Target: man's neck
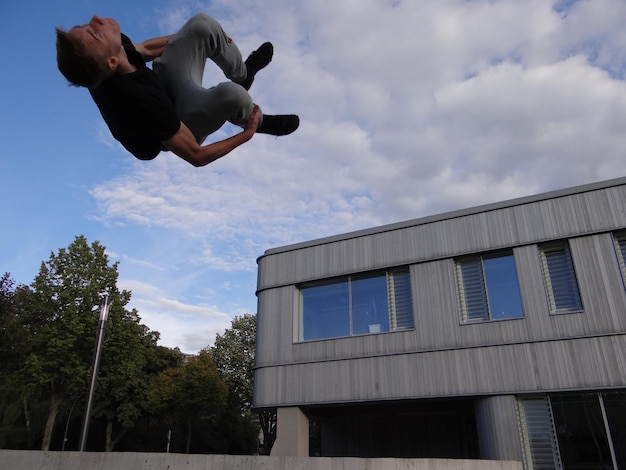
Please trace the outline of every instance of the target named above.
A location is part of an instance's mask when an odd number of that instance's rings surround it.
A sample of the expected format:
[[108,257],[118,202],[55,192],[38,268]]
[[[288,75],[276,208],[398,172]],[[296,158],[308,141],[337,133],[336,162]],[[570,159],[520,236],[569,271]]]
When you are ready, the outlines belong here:
[[137,71],[137,67],[132,64],[129,60],[125,50],[122,46],[119,56],[118,54],[118,64],[115,71],[113,73],[114,76],[125,75]]

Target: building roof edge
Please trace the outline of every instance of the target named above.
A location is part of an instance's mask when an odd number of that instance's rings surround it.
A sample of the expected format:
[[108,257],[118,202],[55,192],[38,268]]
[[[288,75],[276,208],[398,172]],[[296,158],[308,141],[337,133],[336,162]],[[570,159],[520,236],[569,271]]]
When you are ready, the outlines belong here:
[[605,189],[626,184],[626,177],[618,178],[585,184],[507,200],[447,212],[374,227],[296,243],[268,249],[260,258],[286,252],[355,238],[422,225],[465,216],[536,202]]

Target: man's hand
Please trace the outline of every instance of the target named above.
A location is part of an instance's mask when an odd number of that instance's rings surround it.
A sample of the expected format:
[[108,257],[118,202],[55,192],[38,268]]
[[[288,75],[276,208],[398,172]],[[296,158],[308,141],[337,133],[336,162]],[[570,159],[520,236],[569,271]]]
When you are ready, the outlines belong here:
[[260,124],[259,105],[254,105],[252,112],[249,117],[247,121],[243,132],[251,130],[253,135],[255,133]]
[[169,139],[162,142],[166,147],[178,156],[197,167],[206,165],[220,158],[251,139],[256,131],[260,121],[260,112],[258,106],[255,105],[250,115],[242,132],[226,139],[202,146],[199,145],[192,133],[186,125],[182,123],[177,133]]
[[147,40],[143,42],[138,44],[133,44],[136,49],[142,56],[145,62],[149,62],[156,58],[161,56],[166,45],[172,37],[174,35],[168,35]]

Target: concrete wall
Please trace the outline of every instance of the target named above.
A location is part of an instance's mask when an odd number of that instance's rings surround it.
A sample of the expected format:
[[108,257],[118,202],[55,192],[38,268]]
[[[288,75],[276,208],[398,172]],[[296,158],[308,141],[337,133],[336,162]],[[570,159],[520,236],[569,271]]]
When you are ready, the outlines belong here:
[[269,455],[277,457],[285,457],[289,456],[296,457],[309,457],[309,420],[301,410],[297,407],[291,407],[287,408],[277,408],[277,419],[276,440]]
[[394,459],[320,458],[276,457],[181,454],[131,453],[53,452],[0,450],[0,469],[11,470],[233,470],[426,470],[523,470],[522,462],[471,460],[423,459]]

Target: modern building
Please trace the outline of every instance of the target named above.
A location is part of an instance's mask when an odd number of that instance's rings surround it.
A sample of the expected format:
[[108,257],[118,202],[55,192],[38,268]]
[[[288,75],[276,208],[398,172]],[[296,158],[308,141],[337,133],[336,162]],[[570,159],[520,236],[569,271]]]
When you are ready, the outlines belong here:
[[258,307],[254,405],[259,409],[277,408],[277,436],[272,455],[440,458],[468,458],[523,461],[526,469],[626,469],[626,178],[617,179],[394,224],[268,250],[258,261]]

